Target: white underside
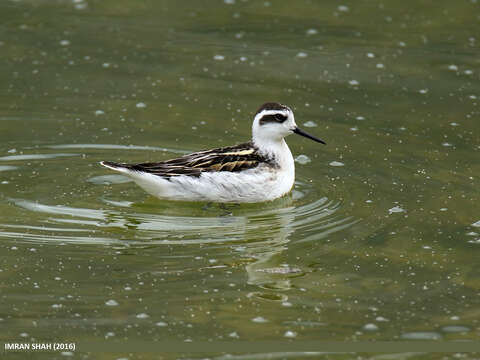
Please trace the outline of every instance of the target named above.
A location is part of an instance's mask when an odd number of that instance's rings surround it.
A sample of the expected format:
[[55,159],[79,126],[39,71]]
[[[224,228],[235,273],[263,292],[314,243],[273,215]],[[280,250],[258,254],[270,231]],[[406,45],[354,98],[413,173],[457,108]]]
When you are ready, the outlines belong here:
[[198,177],[187,176],[183,175],[172,177],[168,180],[152,174],[116,168],[111,169],[118,171],[134,180],[136,184],[153,196],[164,199],[190,201],[237,202],[246,202],[251,203],[272,200],[287,194],[292,188],[294,181],[294,176],[290,172],[270,168],[265,165],[254,169],[234,173],[226,172],[203,173]]

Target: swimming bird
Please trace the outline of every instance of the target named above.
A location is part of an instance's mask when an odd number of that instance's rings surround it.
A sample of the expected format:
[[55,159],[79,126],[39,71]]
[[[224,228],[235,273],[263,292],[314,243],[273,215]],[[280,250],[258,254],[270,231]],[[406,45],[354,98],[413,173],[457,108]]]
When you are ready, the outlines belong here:
[[232,146],[197,152],[166,161],[134,164],[117,163],[109,161],[101,161],[101,165],[127,176],[148,193],[158,198],[171,200],[248,203],[268,201],[278,198],[290,192],[294,184],[295,172],[293,156],[284,138],[294,133],[323,144],[324,141],[301,130],[296,124],[293,112],[288,106],[273,102],[269,102],[262,105],[255,114],[252,127],[252,139],[248,142]]

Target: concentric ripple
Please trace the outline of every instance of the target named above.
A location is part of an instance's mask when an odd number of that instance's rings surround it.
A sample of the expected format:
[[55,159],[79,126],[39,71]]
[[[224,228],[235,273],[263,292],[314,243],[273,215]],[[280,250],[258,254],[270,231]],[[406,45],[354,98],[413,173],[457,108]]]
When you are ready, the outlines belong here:
[[[0,237],[32,242],[51,242],[101,244],[127,243],[131,245],[138,244],[226,244],[241,252],[246,243],[255,253],[262,253],[264,244],[269,252],[273,243],[277,248],[291,240],[290,235],[295,232],[295,241],[314,241],[350,226],[356,220],[341,214],[341,202],[318,193],[307,181],[297,180],[293,194],[275,201],[259,204],[228,205],[163,201],[149,197],[132,184],[127,184],[131,180],[120,175],[98,173],[79,179],[81,183],[72,186],[91,188],[75,201],[68,195],[73,179],[68,179],[68,175],[51,179],[48,164],[56,168],[66,168],[77,158],[75,166],[82,166],[81,159],[90,156],[105,157],[100,151],[116,149],[139,151],[154,151],[184,153],[189,151],[146,146],[99,144],[65,144],[47,146],[44,152],[28,154],[28,148],[19,154],[4,156],[1,160],[16,164],[1,167],[10,174],[15,170],[27,172],[33,161],[42,161],[41,165],[46,168],[45,175],[25,187],[33,190],[29,197],[7,196],[4,204],[10,213],[22,211],[23,216],[18,216],[14,222],[7,220],[15,217],[7,217],[0,227]],[[35,198],[36,186],[48,186],[48,182],[59,182],[57,193],[64,194],[42,201]],[[81,150],[81,153],[49,153],[48,149]],[[131,193],[140,194],[144,197],[130,198]],[[97,160],[89,160],[87,165],[97,164]],[[24,225],[17,219],[26,219]],[[118,188],[124,190],[120,195]]]

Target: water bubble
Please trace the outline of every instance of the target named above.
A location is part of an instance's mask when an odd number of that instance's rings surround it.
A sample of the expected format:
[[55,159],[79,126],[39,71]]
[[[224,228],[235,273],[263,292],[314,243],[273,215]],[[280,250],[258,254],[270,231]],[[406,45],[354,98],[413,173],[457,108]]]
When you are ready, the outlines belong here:
[[398,206],[395,206],[393,207],[388,210],[389,212],[389,214],[397,213],[406,212],[406,210]]
[[136,104],[136,107],[139,108],[146,108],[147,106],[145,103],[141,102],[140,102]]
[[318,34],[318,30],[313,28],[311,28],[307,30],[306,33],[308,35],[314,35]]
[[95,113],[96,116],[102,115],[106,113],[102,110],[96,110]]
[[215,55],[213,58],[214,60],[221,61],[225,59],[225,56],[221,55]]
[[284,333],[284,337],[293,338],[297,336],[297,333],[293,331],[287,330],[289,331],[287,331]]
[[139,313],[141,314],[137,314],[136,317],[136,318],[141,319],[145,319],[151,317],[148,314],[144,313]]
[[451,65],[450,66],[449,64],[448,69],[452,71],[456,71],[458,70],[458,66],[453,64]]
[[120,304],[115,300],[112,299],[107,301],[106,300],[105,305],[110,306],[117,306]]
[[319,126],[314,122],[312,121],[308,121],[303,124],[306,127],[315,127]]
[[265,323],[269,321],[263,317],[259,316],[254,318],[253,317],[252,322],[259,323]]
[[296,57],[301,58],[305,58],[309,55],[308,54],[304,52],[301,52],[297,53]]
[[328,164],[331,166],[337,167],[344,166],[344,163],[337,161],[333,161]]
[[357,86],[359,85],[359,81],[353,79],[349,81],[349,84],[353,86]]
[[367,331],[376,331],[378,330],[378,326],[377,325],[372,323],[368,323],[363,326],[363,329]]
[[60,43],[61,46],[67,46],[71,44],[69,40],[61,40]]
[[295,162],[300,163],[298,164],[304,165],[311,162],[311,160],[308,156],[301,154],[302,155],[298,155],[295,159]]

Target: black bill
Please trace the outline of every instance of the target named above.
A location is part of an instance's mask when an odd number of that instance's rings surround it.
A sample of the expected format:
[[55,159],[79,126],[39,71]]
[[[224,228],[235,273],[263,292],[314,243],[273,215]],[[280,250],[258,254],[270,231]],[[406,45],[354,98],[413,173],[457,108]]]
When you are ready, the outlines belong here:
[[326,143],[322,140],[307,133],[301,129],[297,127],[292,131],[295,133],[310,139],[315,141],[326,145]]

